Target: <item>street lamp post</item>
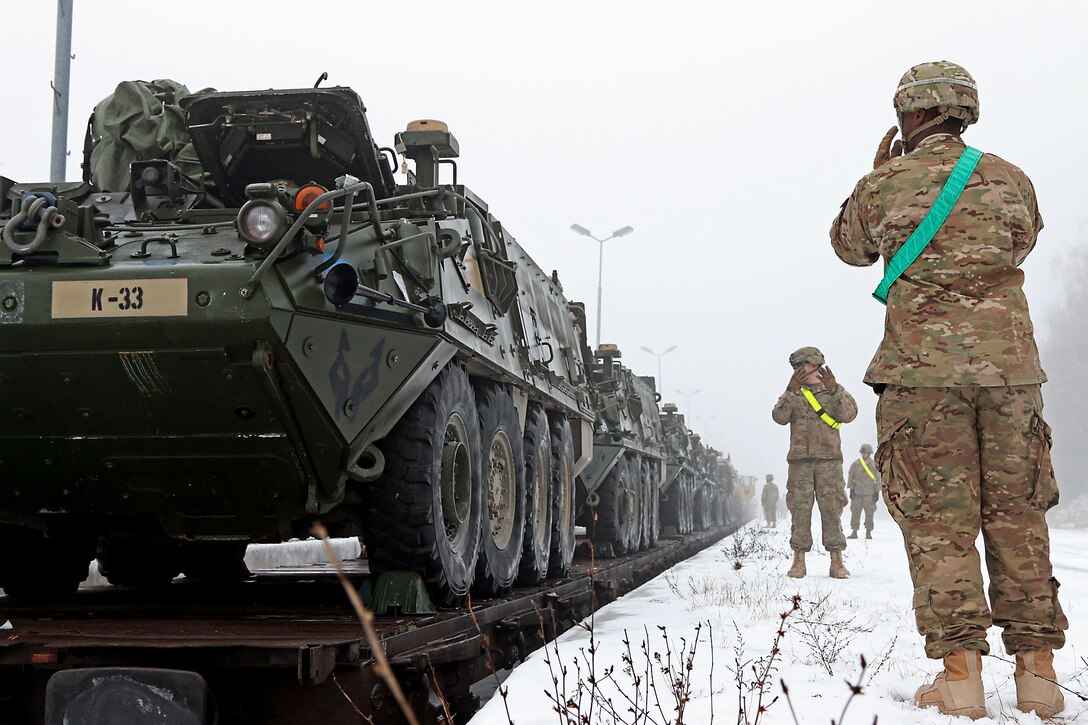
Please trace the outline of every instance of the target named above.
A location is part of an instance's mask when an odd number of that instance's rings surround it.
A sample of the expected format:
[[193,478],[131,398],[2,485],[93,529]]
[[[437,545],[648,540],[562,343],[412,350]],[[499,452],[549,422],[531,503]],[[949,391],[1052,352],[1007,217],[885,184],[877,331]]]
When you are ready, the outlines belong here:
[[641,347],[642,350],[658,358],[658,378],[657,376],[658,389],[663,392],[665,390],[662,379],[662,371],[661,360],[664,356],[677,349],[677,346],[673,345],[661,353],[657,353],[653,350],[646,346]]
[[628,235],[634,231],[631,226],[625,226],[615,231],[608,237],[602,239],[595,236],[588,229],[577,224],[572,224],[570,228],[574,232],[591,238],[599,242],[599,272],[597,306],[597,324],[596,347],[599,348],[601,341],[601,318],[603,278],[603,243],[611,239]]
[[676,392],[686,397],[685,413],[689,415],[694,415],[690,404],[691,398],[702,392],[700,388],[690,392],[685,392],[680,389],[676,389]]

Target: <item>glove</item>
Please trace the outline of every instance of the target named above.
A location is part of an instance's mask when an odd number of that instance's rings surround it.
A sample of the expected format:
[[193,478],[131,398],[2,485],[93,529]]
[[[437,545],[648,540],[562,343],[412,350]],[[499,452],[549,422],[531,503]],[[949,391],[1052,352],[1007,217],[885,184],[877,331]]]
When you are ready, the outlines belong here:
[[879,492],[874,491],[873,496],[873,502],[876,503],[879,501]]
[[787,392],[795,392],[799,391],[803,384],[802,379],[802,374],[803,368],[799,368],[792,375],[787,386]]
[[892,145],[892,140],[898,132],[898,127],[893,126],[885,135],[882,140],[874,157],[873,168],[876,169],[882,166],[891,160],[902,155],[903,147],[902,141],[897,140]]
[[838,388],[838,384],[834,375],[830,368],[824,365],[819,371],[819,377],[829,393],[835,392]]

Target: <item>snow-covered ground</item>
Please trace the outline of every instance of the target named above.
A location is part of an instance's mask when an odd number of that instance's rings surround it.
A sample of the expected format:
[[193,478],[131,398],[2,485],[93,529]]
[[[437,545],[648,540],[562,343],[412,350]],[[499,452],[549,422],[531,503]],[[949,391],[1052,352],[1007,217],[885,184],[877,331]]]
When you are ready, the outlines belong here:
[[[838,722],[851,691],[846,681],[863,685],[841,723],[867,725],[879,716],[879,723],[967,723],[910,705],[915,687],[940,669],[939,663],[925,658],[910,607],[912,590],[901,535],[886,512],[879,512],[873,541],[851,540],[845,558],[852,575],[847,581],[828,578],[829,555],[819,549],[808,556],[808,577],[797,581],[784,576],[789,566],[788,518],[770,531],[752,524],[693,558],[679,564],[631,594],[598,611],[591,626],[596,647],[594,670],[602,697],[610,698],[620,718],[612,718],[595,706],[592,723],[675,723],[675,698],[667,677],[661,672],[671,651],[673,669],[683,676],[689,653],[698,635],[690,674],[690,697],[683,723],[755,723],[759,690],[752,667],[761,670],[772,652],[782,613],[790,611],[793,596],[800,596],[800,609],[789,615],[768,682],[761,723],[795,723],[780,683],[785,682],[798,724]],[[506,702],[515,725],[568,725],[553,709],[556,691],[561,701],[578,698],[580,667],[582,714],[586,714],[591,696],[589,671],[590,631],[575,627],[563,635],[556,646],[534,652],[502,685],[509,688]],[[1088,692],[1088,667],[1079,655],[1088,653],[1088,631],[1080,605],[1088,591],[1088,532],[1052,529],[1054,560],[1064,608],[1071,622],[1067,646],[1056,654],[1059,681],[1078,692]],[[991,717],[979,723],[1040,723],[1039,718],[1016,711],[1011,658],[1004,651],[997,628],[990,631],[991,657],[985,658],[983,674]],[[471,725],[506,725],[508,720],[502,697],[495,696],[471,721]],[[657,692],[649,691],[650,720],[635,719],[629,699],[647,703],[647,658],[640,649],[647,640]],[[1057,722],[1088,722],[1088,704],[1066,692],[1067,710]],[[630,661],[641,681],[637,688],[624,669],[625,637],[630,643]],[[747,699],[747,717],[738,716],[739,692]],[[860,655],[868,661],[868,670],[860,674]]]

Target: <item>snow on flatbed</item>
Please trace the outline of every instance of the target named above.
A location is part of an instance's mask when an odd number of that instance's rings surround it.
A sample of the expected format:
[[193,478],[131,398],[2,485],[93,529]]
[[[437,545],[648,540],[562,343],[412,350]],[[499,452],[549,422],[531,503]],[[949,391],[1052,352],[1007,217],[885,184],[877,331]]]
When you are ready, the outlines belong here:
[[[862,683],[862,692],[851,701],[842,723],[868,725],[877,716],[880,723],[961,723],[969,721],[914,708],[909,702],[917,686],[940,670],[940,662],[925,658],[910,606],[912,591],[901,534],[886,512],[880,510],[873,540],[850,540],[845,559],[852,575],[847,581],[828,578],[829,555],[820,548],[808,555],[808,576],[800,581],[785,577],[790,562],[788,517],[772,530],[753,523],[597,612],[591,628],[597,645],[594,667],[602,696],[611,699],[624,722],[634,721],[627,698],[636,692],[630,676],[624,673],[624,638],[628,638],[645,703],[646,659],[639,646],[648,639],[650,652],[679,661],[682,637],[689,651],[701,623],[690,679],[691,695],[682,722],[690,724],[755,722],[757,693],[751,668],[769,656],[782,613],[790,610],[793,595],[801,596],[800,610],[790,613],[763,704],[771,703],[760,723],[795,723],[780,683],[785,680],[798,723],[837,723],[851,691],[845,681]],[[560,701],[578,696],[577,664],[581,668],[583,715],[591,696],[587,678],[590,632],[575,626],[555,643],[530,655],[505,681],[510,718],[517,725],[564,724],[546,692],[559,693]],[[1081,607],[1088,592],[1088,532],[1052,529],[1055,572],[1062,585],[1060,599],[1071,624],[1067,645],[1055,656],[1059,682],[1078,692],[1088,692],[1088,666],[1080,657],[1088,654],[1088,632]],[[990,716],[979,723],[1040,723],[1039,717],[1016,711],[1012,657],[1005,653],[997,627],[989,635],[992,656],[985,658],[983,675]],[[655,659],[656,698],[650,693],[650,723],[676,722],[674,699]],[[509,722],[502,697],[494,696],[471,721],[471,725],[505,725]],[[1066,692],[1067,711],[1053,722],[1088,722],[1088,703]],[[738,716],[740,688],[748,701],[748,717]],[[613,719],[595,709],[593,723],[611,724]],[[859,675],[862,654],[870,665]],[[567,669],[564,692],[560,660]],[[739,658],[741,686],[735,672]]]

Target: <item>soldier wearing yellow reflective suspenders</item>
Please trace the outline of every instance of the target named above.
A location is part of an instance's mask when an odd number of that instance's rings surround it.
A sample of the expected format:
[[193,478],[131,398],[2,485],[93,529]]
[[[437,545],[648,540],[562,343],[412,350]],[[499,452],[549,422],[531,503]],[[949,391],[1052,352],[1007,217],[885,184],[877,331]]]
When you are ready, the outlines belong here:
[[866,539],[872,539],[873,521],[876,505],[880,491],[880,476],[875,462],[872,458],[873,448],[868,444],[863,444],[860,449],[861,457],[854,461],[850,467],[847,479],[851,512],[851,533],[848,538],[857,539],[861,515],[864,511],[865,521]]
[[794,371],[787,388],[774,406],[772,417],[777,424],[790,426],[791,445],[787,458],[789,469],[787,484],[786,504],[791,514],[791,545],[795,558],[787,575],[797,578],[806,576],[805,554],[812,548],[811,518],[813,503],[819,504],[823,545],[831,554],[830,577],[845,578],[850,575],[841,558],[847,543],[841,527],[841,516],[847,502],[842,472],[842,457],[839,427],[857,417],[857,407],[853,398],[836,380],[830,369],[825,367],[823,354],[816,347],[803,347],[791,354],[789,361]]

